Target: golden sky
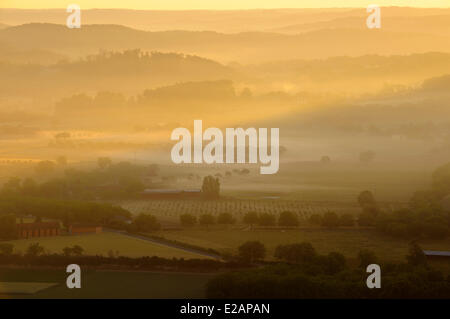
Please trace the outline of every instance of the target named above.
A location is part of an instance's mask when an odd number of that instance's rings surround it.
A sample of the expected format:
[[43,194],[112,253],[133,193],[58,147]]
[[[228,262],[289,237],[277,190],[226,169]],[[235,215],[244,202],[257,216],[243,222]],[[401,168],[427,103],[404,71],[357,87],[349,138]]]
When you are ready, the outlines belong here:
[[381,6],[405,6],[428,7],[450,7],[450,0],[66,0],[0,0],[0,7],[7,8],[65,8],[69,4],[78,4],[82,9],[97,8],[118,8],[141,9],[178,10],[209,9],[217,10],[226,9],[245,9],[268,8],[300,8],[323,7],[365,7],[370,4],[377,4]]

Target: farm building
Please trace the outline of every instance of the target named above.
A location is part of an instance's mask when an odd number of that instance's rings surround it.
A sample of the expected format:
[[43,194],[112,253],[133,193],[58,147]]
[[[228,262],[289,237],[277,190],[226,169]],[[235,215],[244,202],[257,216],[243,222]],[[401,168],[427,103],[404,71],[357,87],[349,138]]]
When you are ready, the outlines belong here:
[[16,224],[16,227],[18,238],[47,237],[60,235],[60,226],[59,222],[36,222],[32,223],[20,223]]
[[427,258],[438,259],[446,259],[450,260],[450,251],[439,251],[427,250],[423,250],[423,252]]
[[140,194],[144,197],[150,199],[189,199],[200,198],[202,194],[201,189],[189,189],[185,190],[179,189],[146,189]]
[[93,224],[74,224],[69,226],[68,230],[69,234],[73,235],[90,234],[98,234],[102,233],[102,226],[97,225]]

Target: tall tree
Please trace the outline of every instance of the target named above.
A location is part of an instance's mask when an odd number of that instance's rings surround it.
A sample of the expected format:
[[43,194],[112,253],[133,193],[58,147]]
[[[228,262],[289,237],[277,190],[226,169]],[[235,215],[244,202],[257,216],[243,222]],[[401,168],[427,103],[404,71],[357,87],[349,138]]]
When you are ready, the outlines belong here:
[[202,190],[203,196],[208,199],[215,199],[219,198],[220,194],[220,184],[219,179],[209,175],[209,176],[204,177],[203,181]]

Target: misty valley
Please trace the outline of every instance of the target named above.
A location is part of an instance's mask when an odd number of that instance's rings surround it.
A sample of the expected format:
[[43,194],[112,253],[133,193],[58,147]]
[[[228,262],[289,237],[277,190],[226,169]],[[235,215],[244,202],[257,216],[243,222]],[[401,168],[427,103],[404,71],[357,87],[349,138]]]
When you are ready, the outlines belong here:
[[[67,11],[55,9],[0,9],[0,298],[83,298],[342,299],[450,298],[450,54],[450,8],[383,7],[381,28],[369,29],[366,24],[368,13],[365,8],[341,8],[242,10],[82,10],[81,28],[66,27]],[[69,263],[82,267],[82,288],[66,289],[64,271]],[[264,304],[228,304],[230,313],[267,312]],[[218,310],[187,303],[183,312],[208,315]],[[368,268],[381,269],[381,285],[367,286]],[[121,282],[121,289],[111,288],[114,282]]]

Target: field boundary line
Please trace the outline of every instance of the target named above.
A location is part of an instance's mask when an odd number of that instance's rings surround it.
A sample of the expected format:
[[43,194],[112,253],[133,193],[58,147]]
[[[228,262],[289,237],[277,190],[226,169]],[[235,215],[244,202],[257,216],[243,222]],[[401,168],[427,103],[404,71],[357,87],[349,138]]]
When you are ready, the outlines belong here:
[[192,248],[186,247],[162,240],[160,240],[145,236],[136,234],[132,234],[122,231],[115,230],[111,229],[104,229],[105,232],[113,233],[143,241],[155,244],[161,246],[177,249],[187,252],[219,260],[223,260],[222,256],[211,253],[209,253],[199,250]]

